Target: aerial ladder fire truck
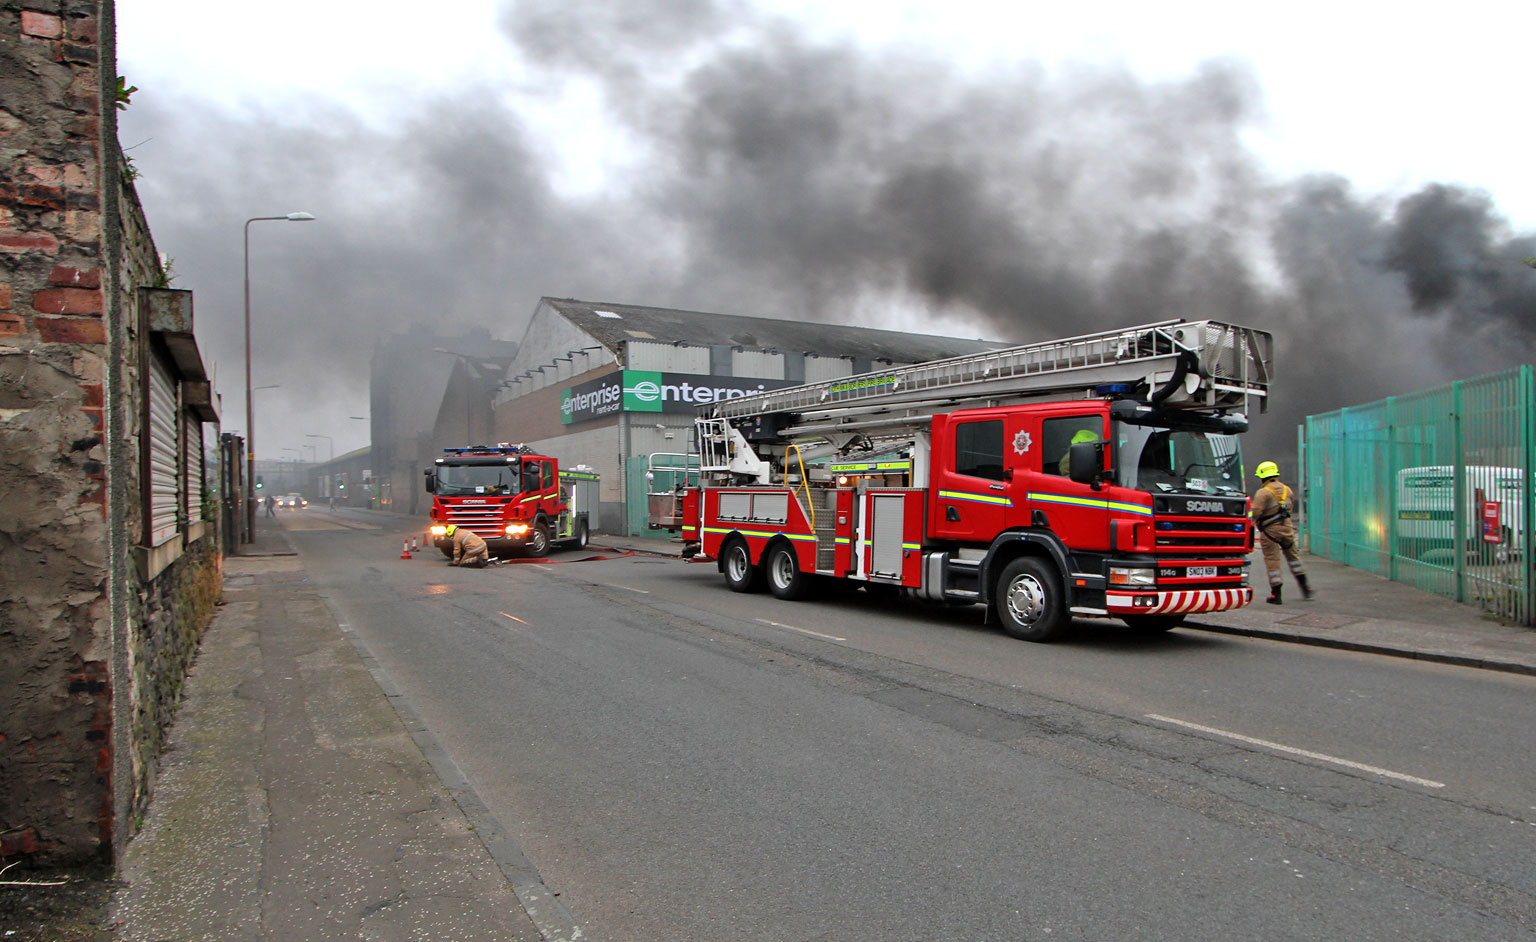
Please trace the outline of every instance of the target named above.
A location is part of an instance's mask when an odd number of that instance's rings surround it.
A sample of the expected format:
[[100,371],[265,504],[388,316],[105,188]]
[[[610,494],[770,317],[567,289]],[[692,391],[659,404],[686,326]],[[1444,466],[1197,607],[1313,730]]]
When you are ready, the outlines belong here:
[[[1268,332],[1212,321],[1170,320],[1113,331],[1036,343],[756,394],[703,406],[696,421],[699,485],[679,489],[676,523],[695,558],[713,559],[733,591],[768,590],[779,599],[799,599],[817,582],[841,580],[875,591],[943,602],[987,604],[1009,635],[1045,642],[1059,634],[1074,616],[1118,617],[1140,631],[1166,631],[1190,614],[1235,609],[1252,601],[1247,559],[1254,542],[1238,443],[1254,407],[1265,410],[1273,364],[1273,338]],[[886,475],[839,478],[817,462],[861,457],[903,469],[905,482]]]

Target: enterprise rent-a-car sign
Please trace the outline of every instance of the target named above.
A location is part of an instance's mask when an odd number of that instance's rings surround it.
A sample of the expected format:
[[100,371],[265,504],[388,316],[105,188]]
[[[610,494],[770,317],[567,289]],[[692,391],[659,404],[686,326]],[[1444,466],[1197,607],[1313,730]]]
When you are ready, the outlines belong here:
[[798,385],[795,381],[649,371],[626,370],[564,390],[562,397],[562,423],[571,424],[599,419],[621,411],[646,412],[693,413],[698,406],[764,391]]

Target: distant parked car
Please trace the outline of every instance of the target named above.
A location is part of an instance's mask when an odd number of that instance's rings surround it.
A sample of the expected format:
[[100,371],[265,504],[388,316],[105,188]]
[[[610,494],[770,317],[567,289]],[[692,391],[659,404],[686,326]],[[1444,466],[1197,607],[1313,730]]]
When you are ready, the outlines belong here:
[[301,509],[307,508],[309,502],[297,493],[290,493],[279,499],[279,506],[284,508]]

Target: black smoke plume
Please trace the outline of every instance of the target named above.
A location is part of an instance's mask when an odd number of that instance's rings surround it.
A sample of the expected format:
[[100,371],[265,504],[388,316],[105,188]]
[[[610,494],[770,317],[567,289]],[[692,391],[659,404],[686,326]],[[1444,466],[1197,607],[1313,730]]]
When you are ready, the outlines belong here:
[[[1262,93],[1242,62],[1210,61],[1180,81],[1149,82],[1114,66],[1047,67],[1033,62],[971,69],[912,48],[878,51],[820,38],[738,2],[542,0],[507,4],[501,21],[509,55],[517,55],[546,88],[595,87],[605,108],[603,126],[535,131],[502,90],[474,86],[433,98],[400,98],[383,127],[325,103],[217,113],[193,96],[138,97],[123,121],[125,143],[144,136],[141,188],[158,241],[199,296],[200,329],[221,363],[227,393],[240,349],[227,323],[238,314],[238,227],[243,217],[307,208],[323,219],[307,232],[261,230],[261,353],[291,412],[317,400],[364,401],[370,338],[425,322],[449,332],[480,326],[514,341],[541,294],[948,333],[1019,342],[1174,317],[1218,318],[1274,331],[1279,370],[1270,413],[1255,418],[1248,456],[1291,458],[1300,417],[1532,360],[1536,273],[1519,262],[1536,251],[1532,235],[1514,235],[1483,192],[1434,184],[1402,199],[1358,193],[1342,178],[1273,179],[1242,141],[1263,118]],[[598,152],[622,154],[604,188],[572,197],[558,182],[569,163]]]

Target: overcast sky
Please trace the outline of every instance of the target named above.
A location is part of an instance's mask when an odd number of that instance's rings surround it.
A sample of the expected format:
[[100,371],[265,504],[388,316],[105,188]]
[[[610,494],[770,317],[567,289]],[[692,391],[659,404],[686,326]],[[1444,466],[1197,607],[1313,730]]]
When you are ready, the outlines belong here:
[[438,9],[406,2],[127,0],[118,6],[118,68],[138,90],[119,127],[161,252],[175,259],[176,285],[196,291],[199,342],[216,372],[226,430],[244,426],[240,273],[242,220],[304,209],[316,223],[258,223],[252,231],[255,385],[281,384],[258,395],[257,457],[327,456],[331,434],[338,454],[366,441],[367,363],[374,337],[424,321],[451,333],[482,325],[514,341],[541,295],[834,321],[1019,341],[1177,316],[1211,316],[1275,330],[1281,355],[1274,416],[1255,423],[1269,443],[1293,442],[1298,416],[1531,359],[1532,287],[1508,262],[1535,253],[1536,183],[1529,165],[1529,54],[1536,4],[1471,2],[1434,10],[1331,3],[1034,4],[794,0],[469,0]]

